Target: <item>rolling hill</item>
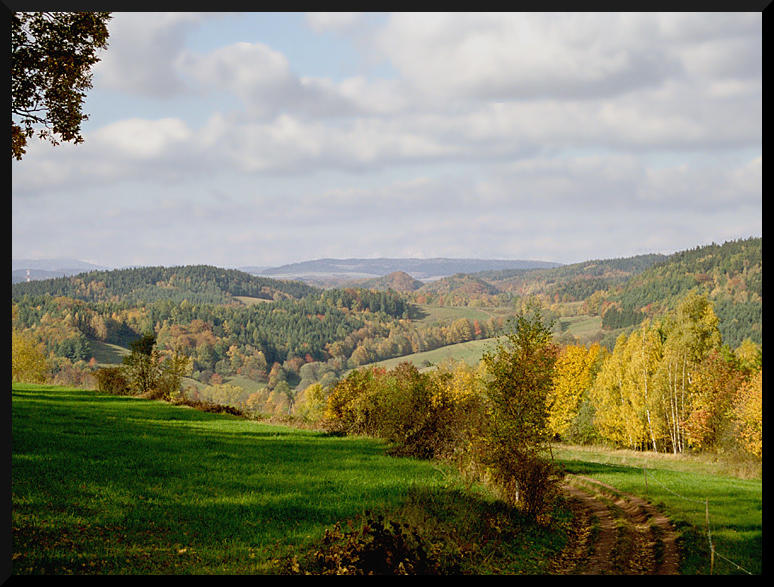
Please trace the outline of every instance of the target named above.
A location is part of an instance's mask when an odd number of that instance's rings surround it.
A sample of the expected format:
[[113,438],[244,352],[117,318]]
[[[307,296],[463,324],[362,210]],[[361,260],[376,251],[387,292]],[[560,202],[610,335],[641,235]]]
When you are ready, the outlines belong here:
[[41,295],[64,296],[89,302],[124,301],[131,303],[144,303],[162,300],[177,302],[185,300],[191,303],[236,303],[238,297],[265,299],[277,299],[300,298],[319,290],[300,282],[273,279],[251,275],[237,270],[198,265],[175,267],[148,267],[107,271],[95,271],[41,281],[13,284],[12,295],[14,299],[24,295]]
[[351,282],[352,286],[381,291],[391,289],[395,291],[404,293],[418,290],[424,285],[422,281],[417,280],[410,275],[402,271],[396,271],[382,277],[365,280],[359,280]]
[[524,260],[499,260],[436,258],[426,259],[409,258],[347,259],[332,259],[328,258],[289,264],[260,271],[260,275],[273,277],[290,278],[305,280],[318,280],[335,276],[341,278],[358,279],[377,278],[399,271],[404,272],[419,280],[429,280],[461,273],[471,273],[490,270],[529,269],[556,267],[561,264],[551,262]]

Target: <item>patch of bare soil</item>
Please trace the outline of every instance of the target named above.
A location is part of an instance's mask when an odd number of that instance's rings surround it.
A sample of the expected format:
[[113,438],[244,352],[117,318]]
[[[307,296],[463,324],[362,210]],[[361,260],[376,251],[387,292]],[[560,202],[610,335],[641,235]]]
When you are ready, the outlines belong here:
[[575,511],[575,523],[570,543],[556,562],[556,572],[564,574],[591,575],[662,575],[679,574],[679,551],[677,545],[677,535],[670,521],[652,505],[640,498],[622,493],[610,486],[586,477],[568,475],[563,488],[568,501]]

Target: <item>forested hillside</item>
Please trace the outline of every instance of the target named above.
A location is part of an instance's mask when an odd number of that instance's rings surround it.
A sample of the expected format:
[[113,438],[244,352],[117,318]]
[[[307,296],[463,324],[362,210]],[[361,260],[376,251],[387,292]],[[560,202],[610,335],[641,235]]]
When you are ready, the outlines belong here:
[[423,282],[402,271],[395,271],[379,278],[365,280],[353,282],[353,286],[381,291],[391,289],[398,292],[409,292],[417,290],[423,286]]
[[134,304],[165,300],[180,302],[184,300],[193,303],[232,303],[237,295],[264,299],[300,298],[315,292],[317,288],[295,281],[284,281],[258,277],[239,271],[202,265],[175,267],[147,267],[107,271],[94,271],[73,276],[26,283],[14,284],[12,292],[15,299],[24,294],[62,296],[93,302],[122,301]]
[[713,306],[724,345],[735,349],[746,339],[761,344],[762,316],[761,238],[695,248],[668,256],[645,255],[623,259],[599,260],[548,269],[499,270],[457,275],[420,285],[406,273],[394,273],[367,283],[371,288],[318,289],[300,282],[277,280],[209,266],[159,267],[91,272],[73,276],[13,285],[13,329],[33,346],[37,345],[48,358],[49,377],[63,384],[83,384],[111,345],[123,349],[143,334],[155,333],[161,353],[180,352],[190,358],[190,380],[199,392],[225,400],[238,397],[243,406],[251,397],[252,405],[288,413],[299,393],[315,382],[330,386],[351,368],[470,341],[495,337],[527,298],[538,298],[554,323],[554,334],[560,344],[590,344],[598,342],[611,351],[620,335],[628,335],[646,318],[657,318],[672,309],[689,291],[705,294]]
[[618,327],[638,324],[645,316],[652,317],[674,308],[678,300],[691,290],[706,294],[712,303],[719,320],[719,328],[725,343],[735,349],[746,337],[760,344],[762,335],[762,238],[752,238],[719,244],[714,244],[676,253],[636,275],[620,286],[609,291],[603,313],[603,326]]
[[475,274],[476,277],[494,285],[499,291],[515,293],[519,295],[546,295],[558,301],[576,301],[584,299],[597,290],[610,288],[645,270],[654,264],[666,259],[665,255],[649,254],[626,258],[588,261],[554,268],[516,271],[483,272]]

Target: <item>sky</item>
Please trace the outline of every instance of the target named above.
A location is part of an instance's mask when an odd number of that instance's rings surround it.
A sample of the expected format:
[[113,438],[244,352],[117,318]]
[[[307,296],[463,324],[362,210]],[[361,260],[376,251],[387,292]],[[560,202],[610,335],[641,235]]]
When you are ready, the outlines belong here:
[[537,260],[567,263],[678,251],[762,234],[762,16],[760,12],[706,13],[132,13],[113,13],[108,49],[101,52],[84,106],[83,145],[31,143],[23,160],[12,162],[12,258],[74,258],[105,266],[209,264],[224,267],[271,266],[319,258],[434,257]]

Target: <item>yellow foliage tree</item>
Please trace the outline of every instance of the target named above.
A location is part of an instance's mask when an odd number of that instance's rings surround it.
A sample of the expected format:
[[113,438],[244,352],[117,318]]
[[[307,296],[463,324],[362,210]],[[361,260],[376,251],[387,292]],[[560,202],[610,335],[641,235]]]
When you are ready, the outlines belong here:
[[748,382],[739,389],[733,410],[733,414],[737,422],[739,434],[738,438],[741,445],[746,451],[757,457],[762,457],[762,370],[759,370]]
[[36,341],[32,335],[18,331],[14,329],[12,333],[12,380],[16,382],[22,382],[41,383],[45,382],[48,372],[48,365],[43,344]]
[[594,368],[600,354],[600,347],[597,343],[589,347],[582,345],[570,345],[563,348],[556,362],[552,386],[547,395],[548,419],[548,427],[552,434],[560,436],[564,435],[569,428],[578,412],[583,393],[591,387],[594,375]]
[[300,392],[296,400],[294,408],[294,414],[306,421],[311,422],[320,422],[323,418],[324,412],[326,405],[327,395],[323,386],[319,383],[313,383]]
[[595,408],[595,425],[603,438],[615,444],[634,448],[646,438],[646,429],[641,424],[637,416],[637,412],[631,402],[631,394],[632,388],[629,368],[632,346],[627,344],[629,338],[622,333],[618,338],[612,352],[602,364],[590,391]]

